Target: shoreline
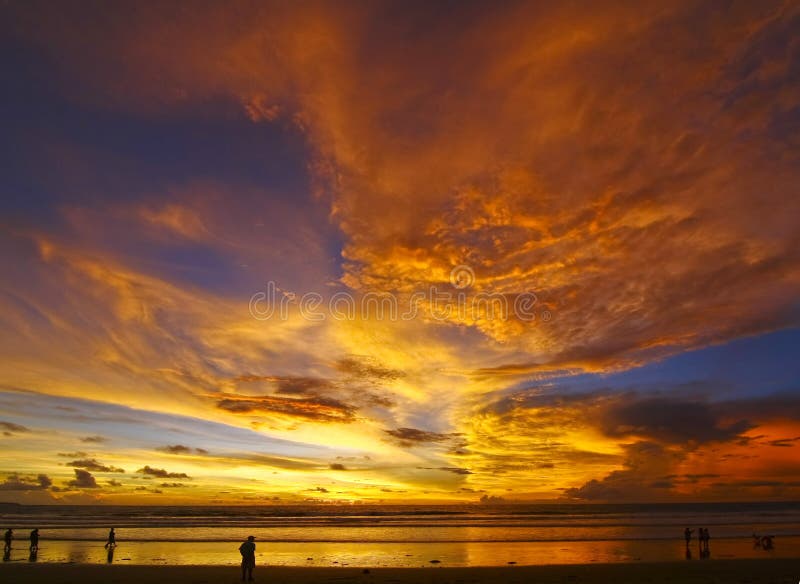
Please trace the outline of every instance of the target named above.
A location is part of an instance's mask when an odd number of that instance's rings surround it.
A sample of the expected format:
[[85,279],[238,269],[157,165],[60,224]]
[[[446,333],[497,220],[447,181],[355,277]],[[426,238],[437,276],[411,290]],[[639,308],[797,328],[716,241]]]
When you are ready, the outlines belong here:
[[[504,567],[512,563],[517,566],[572,565],[616,563],[671,562],[699,561],[701,556],[695,542],[688,551],[682,542],[641,541],[565,542],[521,542],[406,543],[402,544],[363,541],[356,543],[338,543],[315,542],[301,544],[257,541],[256,558],[259,565],[311,568],[339,567],[362,568],[416,568],[428,566],[435,559],[441,567]],[[101,541],[40,541],[40,548],[35,563],[44,564],[127,565],[179,566],[235,566],[239,561],[238,542],[184,542],[166,541],[140,542],[120,541],[110,556]],[[711,541],[711,560],[755,559],[791,559],[800,557],[800,537],[778,539],[773,550],[754,549],[751,539]],[[27,548],[21,541],[19,547],[14,547],[9,557],[11,563],[26,562],[30,560]]]
[[[612,582],[619,584],[647,582],[651,584],[697,584],[712,582],[762,584],[795,584],[800,578],[800,559],[765,558],[761,559],[710,560],[687,562],[653,562],[605,564],[584,564],[459,568],[455,567],[389,568],[312,567],[256,566],[254,575],[257,582],[280,582],[284,584],[309,584],[331,580],[341,584],[427,584],[435,583],[472,584],[526,584],[534,581],[538,584],[570,583],[597,584]],[[234,583],[239,581],[240,574],[238,566],[150,566],[6,563],[0,567],[0,574],[9,582],[60,584],[79,582],[83,584],[153,584],[167,581],[182,584]]]

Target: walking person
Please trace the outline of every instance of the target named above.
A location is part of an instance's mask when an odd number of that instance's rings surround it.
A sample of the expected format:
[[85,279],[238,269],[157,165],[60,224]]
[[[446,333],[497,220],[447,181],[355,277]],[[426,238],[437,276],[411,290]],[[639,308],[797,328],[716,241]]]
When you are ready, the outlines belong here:
[[3,561],[10,561],[11,555],[11,547],[13,536],[13,529],[9,528],[5,533],[4,538],[4,546]]
[[30,532],[30,546],[29,550],[31,554],[38,552],[39,536],[39,531],[37,527]]
[[247,540],[240,545],[239,550],[242,557],[242,561],[241,565],[242,571],[242,575],[241,580],[245,582],[246,576],[248,581],[253,581],[253,570],[255,566],[255,554],[256,546],[254,542],[255,538],[253,535],[248,536]]
[[115,530],[114,528],[111,528],[108,535],[107,542],[106,542],[104,547],[107,549],[116,547]]
[[684,531],[684,536],[687,549],[688,548],[690,544],[691,538],[693,532],[690,528],[686,527]]

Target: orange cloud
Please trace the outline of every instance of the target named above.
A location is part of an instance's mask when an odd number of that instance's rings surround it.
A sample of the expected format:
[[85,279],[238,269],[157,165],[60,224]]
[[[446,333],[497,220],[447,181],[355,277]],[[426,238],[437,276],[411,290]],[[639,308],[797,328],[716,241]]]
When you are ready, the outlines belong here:
[[[403,468],[383,469],[402,488],[424,469],[487,490],[526,480],[537,496],[565,489],[574,496],[694,492],[722,482],[728,468],[703,473],[702,454],[754,435],[768,420],[721,414],[708,404],[680,404],[704,430],[659,419],[664,403],[621,404],[603,395],[586,403],[504,398],[497,392],[522,379],[630,368],[684,350],[796,324],[800,278],[797,144],[787,117],[800,103],[792,36],[799,9],[790,4],[744,6],[721,14],[695,3],[677,2],[661,9],[613,6],[602,9],[524,3],[499,10],[410,8],[386,18],[387,4],[264,3],[234,11],[215,5],[188,11],[169,5],[124,5],[102,14],[102,26],[78,13],[54,14],[24,5],[12,7],[15,38],[38,45],[70,84],[61,90],[80,104],[154,117],[201,108],[204,114],[274,126],[301,137],[308,147],[312,221],[304,221],[298,208],[267,192],[192,180],[129,204],[63,210],[73,231],[65,235],[23,233],[29,281],[4,284],[4,322],[18,337],[2,344],[7,384],[48,392],[111,399],[262,428],[266,432],[352,449],[370,440],[378,455],[402,460]],[[403,304],[430,287],[463,296],[473,309],[401,322],[310,322],[294,311],[285,322],[255,323],[238,297],[201,288],[129,251],[153,243],[204,246],[238,267],[254,266],[304,288],[397,294]],[[499,319],[474,299],[489,296],[509,303],[534,292],[534,320],[515,312]],[[796,433],[770,431],[764,468],[782,468]],[[467,266],[476,278],[463,288],[450,278],[456,265]],[[336,246],[320,236],[320,216],[338,228]]]

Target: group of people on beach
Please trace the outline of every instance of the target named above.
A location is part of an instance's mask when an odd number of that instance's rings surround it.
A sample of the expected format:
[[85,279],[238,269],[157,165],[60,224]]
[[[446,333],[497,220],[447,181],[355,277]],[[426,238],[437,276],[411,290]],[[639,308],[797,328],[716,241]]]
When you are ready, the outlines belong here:
[[[710,537],[709,530],[700,526],[697,537],[698,539],[700,558],[705,558],[710,556],[710,546],[709,548]],[[687,526],[684,531],[684,536],[686,545],[687,557],[691,556],[689,548],[694,531]]]
[[[29,561],[36,561],[39,547],[39,532],[38,528],[31,531],[29,537],[30,542],[29,551]],[[12,542],[14,538],[13,529],[9,527],[4,534],[4,550],[3,561],[9,561],[12,547]]]
[[[32,554],[38,551],[39,537],[39,531],[37,527],[31,531],[29,536],[30,544],[29,550]],[[4,537],[4,553],[7,553],[11,551],[12,542],[14,538],[13,533],[13,529],[10,528],[6,530]]]
[[770,535],[766,535],[760,536],[754,532],[753,534],[754,548],[758,549],[771,550],[774,546],[773,540],[774,536]]
[[[241,567],[242,569],[242,581],[253,581],[253,570],[255,566],[255,537],[251,535],[240,545],[239,549],[242,559]],[[108,550],[109,554],[109,562],[113,557],[113,551],[117,546],[115,529],[112,527],[109,532],[104,548]],[[13,528],[8,528],[5,533],[4,538],[4,556],[7,560],[10,555],[14,538]],[[38,553],[39,543],[39,529],[37,528],[30,531],[30,545],[29,550],[32,558]]]

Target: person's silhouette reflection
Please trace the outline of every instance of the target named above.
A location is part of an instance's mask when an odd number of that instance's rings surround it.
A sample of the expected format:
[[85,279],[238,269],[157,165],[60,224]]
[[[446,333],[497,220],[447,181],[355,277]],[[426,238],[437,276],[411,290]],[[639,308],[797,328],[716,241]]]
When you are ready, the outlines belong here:
[[29,556],[28,561],[32,563],[37,562],[38,556],[38,549],[31,549],[29,553]]
[[107,563],[112,565],[114,557],[115,546],[112,545],[107,548]]
[[685,559],[688,560],[692,560],[692,553],[690,547],[687,546],[685,549]]

